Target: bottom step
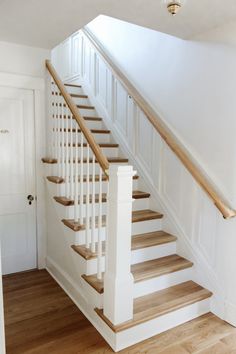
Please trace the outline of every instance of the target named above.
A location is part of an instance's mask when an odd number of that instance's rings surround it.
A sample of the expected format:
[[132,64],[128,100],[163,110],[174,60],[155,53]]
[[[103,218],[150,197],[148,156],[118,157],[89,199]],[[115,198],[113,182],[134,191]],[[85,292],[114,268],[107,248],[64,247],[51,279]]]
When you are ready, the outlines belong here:
[[107,319],[103,313],[103,310],[95,309],[96,313],[101,317],[112,330],[116,333],[126,330],[130,328],[177,310],[187,306],[198,302],[206,299],[212,296],[211,292],[203,288],[199,285],[191,281],[189,281],[184,283],[141,297],[134,300],[134,316],[132,320],[126,322],[119,325],[114,325]]

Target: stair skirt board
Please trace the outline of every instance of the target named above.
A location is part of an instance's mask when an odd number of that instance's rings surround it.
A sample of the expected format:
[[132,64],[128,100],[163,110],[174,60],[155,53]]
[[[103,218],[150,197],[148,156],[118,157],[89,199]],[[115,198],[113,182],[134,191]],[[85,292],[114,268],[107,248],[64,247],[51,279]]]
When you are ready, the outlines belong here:
[[66,273],[51,259],[47,257],[47,270],[55,280],[67,294],[85,316],[103,337],[115,352],[117,352],[151,337],[159,334],[184,323],[194,319],[209,312],[210,310],[210,298],[200,301],[164,315],[138,325],[118,333],[114,333],[110,328],[97,314],[89,302],[89,298],[83,298],[83,289],[77,285],[71,277]]

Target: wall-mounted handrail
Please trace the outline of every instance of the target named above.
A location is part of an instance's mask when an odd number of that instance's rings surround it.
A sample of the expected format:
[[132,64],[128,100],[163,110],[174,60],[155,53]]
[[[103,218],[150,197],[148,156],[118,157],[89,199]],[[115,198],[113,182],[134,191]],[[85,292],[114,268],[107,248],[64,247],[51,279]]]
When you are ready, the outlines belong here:
[[113,73],[136,103],[138,107],[142,110],[150,122],[173,152],[180,160],[196,181],[208,195],[218,209],[222,214],[224,218],[228,219],[236,216],[236,212],[222,196],[217,190],[217,189],[209,179],[204,174],[196,163],[195,163],[193,158],[184,146],[149,104],[121,71],[113,62],[96,38],[88,29],[84,28],[81,31],[89,40],[107,64]]
[[49,72],[60,91],[60,92],[68,106],[73,116],[77,122],[96,158],[96,160],[100,165],[102,169],[106,175],[109,168],[109,163],[106,157],[103,153],[99,145],[98,145],[93,137],[92,133],[90,131],[87,127],[84,119],[81,115],[76,105],[66,89],[65,86],[58,75],[55,69],[51,63],[50,60],[46,60],[46,66]]

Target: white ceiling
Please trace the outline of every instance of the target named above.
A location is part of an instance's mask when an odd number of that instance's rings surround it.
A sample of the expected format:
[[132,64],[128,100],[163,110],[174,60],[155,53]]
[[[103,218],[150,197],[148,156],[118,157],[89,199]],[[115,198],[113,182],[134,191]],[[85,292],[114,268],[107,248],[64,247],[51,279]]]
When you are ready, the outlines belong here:
[[186,4],[179,14],[175,17],[171,17],[167,12],[162,0],[0,0],[0,40],[40,47],[45,48],[52,48],[57,44],[74,32],[82,27],[99,15],[103,14],[180,37],[181,38],[192,38],[204,32],[228,22],[236,19],[236,0],[187,0]]

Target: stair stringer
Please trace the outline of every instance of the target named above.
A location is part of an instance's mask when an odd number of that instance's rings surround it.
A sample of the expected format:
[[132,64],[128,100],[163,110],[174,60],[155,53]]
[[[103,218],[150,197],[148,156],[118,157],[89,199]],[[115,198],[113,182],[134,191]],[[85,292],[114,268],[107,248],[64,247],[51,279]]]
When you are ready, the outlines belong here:
[[[75,77],[72,82],[82,84],[84,90],[88,95],[91,102],[96,108],[97,113],[103,118],[105,125],[111,132],[114,137],[116,142],[119,143],[122,153],[129,158],[129,161],[139,173],[140,179],[140,185],[151,194],[152,208],[160,210],[165,216],[163,220],[163,230],[169,232],[178,237],[177,246],[177,251],[180,255],[189,259],[194,263],[193,280],[202,286],[207,288],[214,293],[210,301],[211,307],[211,311],[216,315],[222,319],[225,319],[225,295],[223,289],[223,285],[221,286],[217,276],[212,266],[210,265],[201,249],[195,243],[191,242],[182,226],[180,221],[170,204],[167,198],[164,198],[153,184],[150,177],[145,168],[142,162],[131,150],[127,142],[127,137],[123,136],[121,132],[109,117],[109,113],[104,107],[103,103],[95,96],[94,91],[82,77]],[[163,148],[164,141],[162,145]]]

